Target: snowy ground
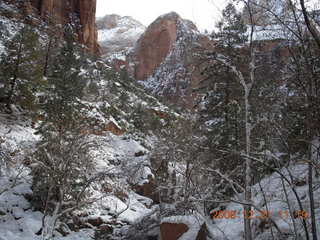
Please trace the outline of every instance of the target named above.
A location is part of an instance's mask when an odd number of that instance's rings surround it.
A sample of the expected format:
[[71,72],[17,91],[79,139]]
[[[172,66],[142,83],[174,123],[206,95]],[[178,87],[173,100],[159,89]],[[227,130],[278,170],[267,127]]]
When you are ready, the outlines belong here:
[[[25,118],[13,117],[1,114],[0,119],[1,154],[2,160],[6,165],[1,164],[0,185],[0,240],[36,240],[40,238],[36,233],[41,229],[43,213],[33,210],[31,203],[26,199],[33,194],[31,188],[32,180],[29,168],[25,167],[22,163],[26,155],[30,153],[34,147],[39,137],[34,135],[34,131],[29,125]],[[111,188],[123,191],[127,195],[123,198],[118,198],[114,192],[105,195],[99,190],[101,186],[97,183],[97,190],[93,190],[94,197],[102,197],[101,200],[94,203],[81,211],[87,213],[89,218],[95,218],[100,217],[105,223],[115,221],[123,225],[133,223],[151,211],[152,200],[134,193],[130,188],[128,181],[128,173],[127,167],[132,170],[136,168],[138,170],[130,173],[131,181],[138,183],[145,180],[151,172],[148,166],[146,156],[135,157],[135,153],[140,152],[148,152],[148,150],[137,141],[133,140],[130,136],[116,136],[108,132],[104,136],[89,136],[96,140],[99,144],[91,153],[96,162],[96,172],[109,171],[113,173],[108,182]],[[83,229],[79,232],[72,232],[67,237],[62,237],[60,233],[56,233],[56,239],[74,240],[91,239],[94,231],[91,229]],[[10,162],[4,161],[11,158]]]
[[[300,210],[294,194],[288,183],[283,184],[281,179],[278,173],[274,173],[268,177],[265,177],[261,182],[253,187],[253,204],[262,210],[267,211],[270,215],[269,217],[274,221],[283,234],[288,234],[286,239],[294,239],[289,237],[293,232],[293,223],[290,217],[290,211],[286,199],[284,188],[284,185],[289,197],[291,206],[291,211]],[[227,206],[226,211],[236,210],[237,214],[235,219],[231,219],[223,218],[214,220],[213,224],[210,224],[210,231],[215,240],[236,239],[243,239],[243,207],[237,203],[231,203]],[[299,164],[287,169],[282,169],[282,173],[289,178],[289,170],[296,184],[294,186],[302,202],[303,208],[309,215],[306,219],[310,228],[310,221],[308,191],[307,185],[305,185],[307,181],[307,164]],[[268,220],[268,218],[260,218],[261,214],[256,208],[253,212],[253,230],[255,234],[254,239],[272,239],[270,226],[270,222],[266,225],[263,226],[263,220]],[[320,223],[320,191],[319,186],[320,180],[318,177],[315,182],[316,187],[314,192],[316,209],[317,222]],[[302,227],[302,217],[299,217],[294,220],[300,236],[299,239],[305,239]],[[277,237],[274,239],[281,239],[275,227],[273,227],[273,232]],[[262,187],[265,197],[262,193],[261,189]],[[267,200],[267,204],[265,204],[265,199]],[[240,195],[238,200],[242,198]],[[320,237],[320,232],[317,233]]]

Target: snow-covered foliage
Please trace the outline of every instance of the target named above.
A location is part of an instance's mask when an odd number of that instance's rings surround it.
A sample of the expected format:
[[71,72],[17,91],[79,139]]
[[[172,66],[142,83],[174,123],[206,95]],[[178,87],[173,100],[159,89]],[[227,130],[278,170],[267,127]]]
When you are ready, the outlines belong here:
[[[285,122],[283,113],[271,118],[281,136],[276,138],[269,131],[274,129],[256,128],[252,150],[244,155],[241,139],[239,146],[227,143],[215,152],[208,151],[210,145],[216,147],[225,133],[220,124],[227,119],[215,109],[215,117],[204,116],[202,129],[195,114],[177,114],[143,89],[123,71],[117,72],[102,61],[85,59],[80,67],[67,69],[74,78],[85,81],[84,98],[75,97],[69,106],[76,106],[83,125],[79,124],[79,143],[91,143],[84,155],[89,158],[83,158],[72,149],[68,149],[68,140],[60,145],[77,162],[87,159],[93,165],[71,180],[77,188],[82,174],[89,178],[85,204],[75,207],[59,216],[53,211],[37,204],[35,182],[42,183],[34,170],[39,167],[42,161],[35,161],[33,153],[39,148],[39,144],[45,137],[45,132],[35,132],[45,120],[45,111],[33,112],[34,118],[30,118],[30,110],[26,111],[17,104],[12,104],[12,114],[0,113],[0,240],[42,240],[47,224],[53,223],[53,240],[81,240],[96,239],[133,240],[158,239],[161,223],[185,224],[188,229],[178,240],[194,240],[205,224],[208,231],[208,239],[243,239],[243,206],[251,203],[253,207],[252,232],[256,240],[282,239],[305,239],[305,232],[310,231],[309,202],[308,175],[308,162],[315,164],[314,168],[318,172],[319,136],[315,133],[312,137],[310,159],[305,159],[305,150],[291,150],[291,146],[303,148],[299,145],[290,145],[293,138],[303,136],[303,126],[296,118],[306,119],[302,112]],[[141,83],[155,95],[177,95],[181,98],[187,95],[186,89],[190,83],[190,58],[201,35],[190,22],[179,18],[177,24],[177,39],[165,60],[158,68],[152,77]],[[145,28],[130,18],[116,16],[117,27],[102,27],[99,37],[102,42],[117,42],[119,37],[124,39],[125,52],[129,46],[127,41],[135,41]],[[236,164],[228,161],[228,157],[241,161],[251,158],[261,164],[252,164],[251,171],[258,174],[253,181],[251,202],[245,202],[243,180],[242,169],[235,168]],[[0,27],[3,34],[0,38],[0,54],[3,50],[3,41],[10,39],[22,25],[0,13]],[[264,40],[288,38],[277,24],[269,27],[257,27],[253,40]],[[312,175],[316,222],[320,222],[320,180],[317,172]],[[263,109],[256,108],[258,118],[251,117],[248,126],[251,131],[264,121],[268,123],[267,106],[263,101]],[[233,219],[227,217],[208,219],[208,210],[236,211]],[[240,118],[236,118],[235,127],[240,135],[246,135]],[[16,13],[17,9],[0,1],[1,10]],[[242,107],[235,99],[229,110],[239,114]],[[292,119],[296,120],[297,135],[290,135],[290,126]],[[45,204],[51,206],[62,200],[54,192],[51,201]],[[280,152],[280,141],[287,141],[288,153]],[[63,210],[78,204],[62,199]],[[246,93],[249,89],[245,73],[241,78]],[[225,173],[216,168],[219,163],[232,170]],[[228,185],[230,192],[220,192],[220,185]],[[110,57],[124,60],[122,53],[117,52]],[[277,100],[270,108],[285,103],[285,99]],[[159,18],[154,24],[166,17],[176,17],[174,12]],[[255,85],[262,95],[266,95],[260,85]],[[202,106],[208,108],[209,102],[203,98]],[[69,176],[71,172],[62,171],[62,176]],[[153,201],[153,193],[158,193],[158,199]],[[212,134],[217,127],[221,130],[218,134]],[[275,99],[277,90],[270,90]],[[269,216],[259,217],[266,210]],[[58,170],[65,162],[54,166]],[[281,91],[293,91],[287,87]],[[48,157],[55,155],[45,151]],[[152,188],[144,193],[144,187]],[[286,97],[295,97],[295,92]],[[56,129],[64,127],[62,122]],[[216,152],[223,153],[217,158]],[[42,36],[42,41],[46,41],[46,36]],[[81,60],[81,54],[75,58]],[[259,104],[253,103],[253,109]],[[263,139],[263,134],[270,138]],[[202,130],[209,134],[205,136]]]
[[[78,74],[82,79],[86,79],[85,97],[77,104],[81,105],[81,114],[89,127],[82,129],[83,140],[94,143],[87,153],[95,167],[88,172],[88,176],[104,176],[90,186],[88,199],[91,203],[72,212],[64,219],[58,219],[54,233],[54,239],[64,239],[68,240],[77,239],[92,239],[101,226],[107,225],[114,230],[113,238],[122,239],[127,232],[120,230],[127,225],[132,224],[150,213],[153,201],[134,192],[136,186],[148,183],[149,179],[154,178],[150,165],[150,152],[154,146],[155,136],[152,125],[154,121],[164,127],[172,116],[176,116],[170,109],[162,104],[155,98],[147,94],[139,85],[117,73],[101,61],[93,61],[88,59],[86,66],[82,66]],[[32,154],[36,149],[37,143],[43,138],[34,130],[42,124],[42,113],[36,113],[36,117],[32,122],[27,113],[18,106],[12,105],[13,113],[10,115],[1,113],[0,118],[0,219],[0,240],[22,239],[33,240],[40,239],[44,221],[50,221],[49,217],[44,218],[44,214],[34,206],[32,183],[33,185],[32,170],[40,164],[32,162]],[[2,43],[13,36],[22,24],[1,14],[0,19],[1,34],[0,43],[0,50],[2,51]],[[120,22],[121,27],[128,27],[132,28],[126,36],[130,38],[134,37],[142,32],[144,27],[139,25],[134,31],[129,18],[123,18]],[[1,1],[1,11],[16,12],[16,8]],[[162,119],[156,115],[157,110],[167,114],[168,119]],[[102,221],[98,225],[90,224],[98,219]],[[150,118],[150,124],[145,117]],[[43,35],[43,40],[47,37]],[[73,221],[78,218],[78,222]],[[78,226],[81,230],[77,230]]]
[[3,42],[9,39],[21,28],[23,24],[14,22],[3,13],[10,12],[8,13],[17,12],[16,6],[7,4],[2,1],[0,3],[1,14],[0,15],[0,22],[1,38],[2,38],[0,42],[0,53],[1,55],[4,50]]

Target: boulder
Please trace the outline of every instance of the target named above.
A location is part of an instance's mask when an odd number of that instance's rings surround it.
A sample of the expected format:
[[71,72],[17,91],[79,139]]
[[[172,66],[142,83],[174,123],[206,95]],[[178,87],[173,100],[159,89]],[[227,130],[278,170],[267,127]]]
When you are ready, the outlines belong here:
[[161,239],[166,240],[207,240],[207,229],[206,225],[203,221],[198,218],[194,216],[172,216],[163,219],[160,225]]
[[100,217],[95,217],[97,218],[90,218],[86,221],[93,226],[97,227],[101,226],[104,222],[103,221]]
[[[183,234],[189,230],[188,226],[182,223],[161,223],[160,228],[161,235],[161,239],[170,240],[178,240]],[[190,240],[192,240],[191,238]]]
[[136,193],[142,196],[152,199],[154,203],[158,204],[159,202],[159,194],[157,191],[157,186],[154,179],[150,177],[149,177],[147,182],[146,182],[141,185],[135,185],[133,188]]

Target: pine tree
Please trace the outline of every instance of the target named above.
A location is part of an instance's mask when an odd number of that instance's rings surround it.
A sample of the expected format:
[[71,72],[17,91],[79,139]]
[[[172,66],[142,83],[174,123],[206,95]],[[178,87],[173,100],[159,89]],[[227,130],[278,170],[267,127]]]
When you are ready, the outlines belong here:
[[233,48],[238,45],[240,44],[244,44],[248,39],[248,37],[246,33],[247,32],[247,28],[245,24],[243,22],[241,14],[237,12],[236,8],[235,7],[232,3],[229,3],[222,12],[222,19],[218,22],[216,26],[218,30],[217,32],[213,32],[212,36],[219,41],[218,42],[218,43],[220,47],[228,48]]
[[[38,132],[43,136],[32,159],[36,166],[33,170],[34,179],[33,182],[34,198],[40,206],[40,209],[44,210],[44,216],[42,234],[44,239],[50,239],[57,221],[60,217],[85,203],[87,189],[90,184],[88,169],[92,167],[92,163],[87,154],[92,143],[86,142],[81,133],[81,129],[85,126],[85,119],[81,112],[83,91],[86,84],[86,79],[82,73],[85,60],[78,46],[74,40],[74,35],[71,27],[68,24],[65,28],[65,41],[63,42],[59,52],[53,61],[53,66],[48,69],[48,88],[45,93],[41,110],[43,115],[43,119],[38,128]],[[48,202],[55,202],[50,206]]]
[[[243,90],[236,77],[229,66],[215,62],[213,64],[209,64],[203,72],[204,79],[203,83],[206,86],[205,91],[204,107],[201,112],[202,120],[209,130],[207,133],[207,144],[210,149],[210,155],[215,156],[215,160],[210,162],[210,167],[217,169],[230,178],[238,180],[241,185],[243,183],[241,175],[242,175],[243,160],[235,153],[244,148],[245,138],[245,134],[243,130],[245,125],[244,113]],[[230,2],[222,12],[222,18],[217,25],[217,31],[212,34],[217,46],[217,52],[226,59],[237,66],[243,65],[248,61],[247,52],[244,48],[248,38],[246,25],[242,21],[241,15],[236,9]],[[218,176],[214,179],[215,193],[219,192],[223,196],[231,196],[234,192],[229,184],[226,184],[225,180]],[[214,53],[209,53],[203,58],[215,58]]]
[[37,106],[37,95],[44,89],[46,82],[43,78],[41,69],[42,67],[41,55],[43,50],[39,41],[39,37],[38,33],[26,25],[21,29],[10,39],[5,44],[5,49],[0,59],[0,67],[1,71],[0,80],[3,84],[2,95],[1,101],[6,102],[8,112],[11,112],[11,104],[18,104],[28,110],[35,110]]

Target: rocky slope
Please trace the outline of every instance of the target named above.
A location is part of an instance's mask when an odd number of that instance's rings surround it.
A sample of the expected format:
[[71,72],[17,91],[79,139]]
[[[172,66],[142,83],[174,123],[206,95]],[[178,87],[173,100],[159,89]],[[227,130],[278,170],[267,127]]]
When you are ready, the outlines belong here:
[[126,16],[122,17],[113,13],[112,15],[107,15],[97,20],[98,34],[98,40],[101,46],[102,50],[102,54],[106,56],[106,57],[110,57],[111,55],[124,53],[134,46],[136,42],[144,31],[145,31],[146,27],[136,20],[131,17]]
[[[154,176],[151,170],[150,153],[157,138],[153,132],[155,124],[159,124],[159,128],[163,127],[177,115],[153,97],[147,94],[136,82],[125,79],[116,73],[107,65],[101,61],[94,61],[87,59],[89,64],[88,69],[82,69],[81,73],[91,77],[85,92],[85,96],[81,102],[83,106],[81,111],[92,126],[80,130],[84,140],[95,142],[95,146],[87,153],[94,162],[94,168],[90,174],[106,173],[106,178],[102,181],[97,181],[90,191],[90,199],[100,199],[73,213],[66,222],[58,221],[54,239],[61,239],[70,240],[74,239],[83,240],[92,239],[98,234],[112,235],[112,239],[124,239],[127,233],[126,228],[146,215],[152,215],[157,209],[150,194],[155,190],[149,184]],[[33,205],[32,168],[26,159],[34,151],[41,136],[36,134],[37,119],[33,122],[26,112],[15,106],[12,114],[5,114],[0,103],[0,236],[0,240],[32,240],[41,239],[42,222],[44,214]],[[5,9],[6,13],[10,12],[9,17],[4,14],[0,14],[0,24],[3,34],[0,38],[0,55],[7,55],[3,44],[6,40],[11,39],[23,24],[15,20],[11,16],[19,13],[17,6],[0,2],[0,10]],[[158,234],[157,229],[149,234],[153,236]],[[47,38],[43,32],[40,37]],[[149,191],[144,191],[147,186]],[[165,114],[165,118],[160,116]]]

